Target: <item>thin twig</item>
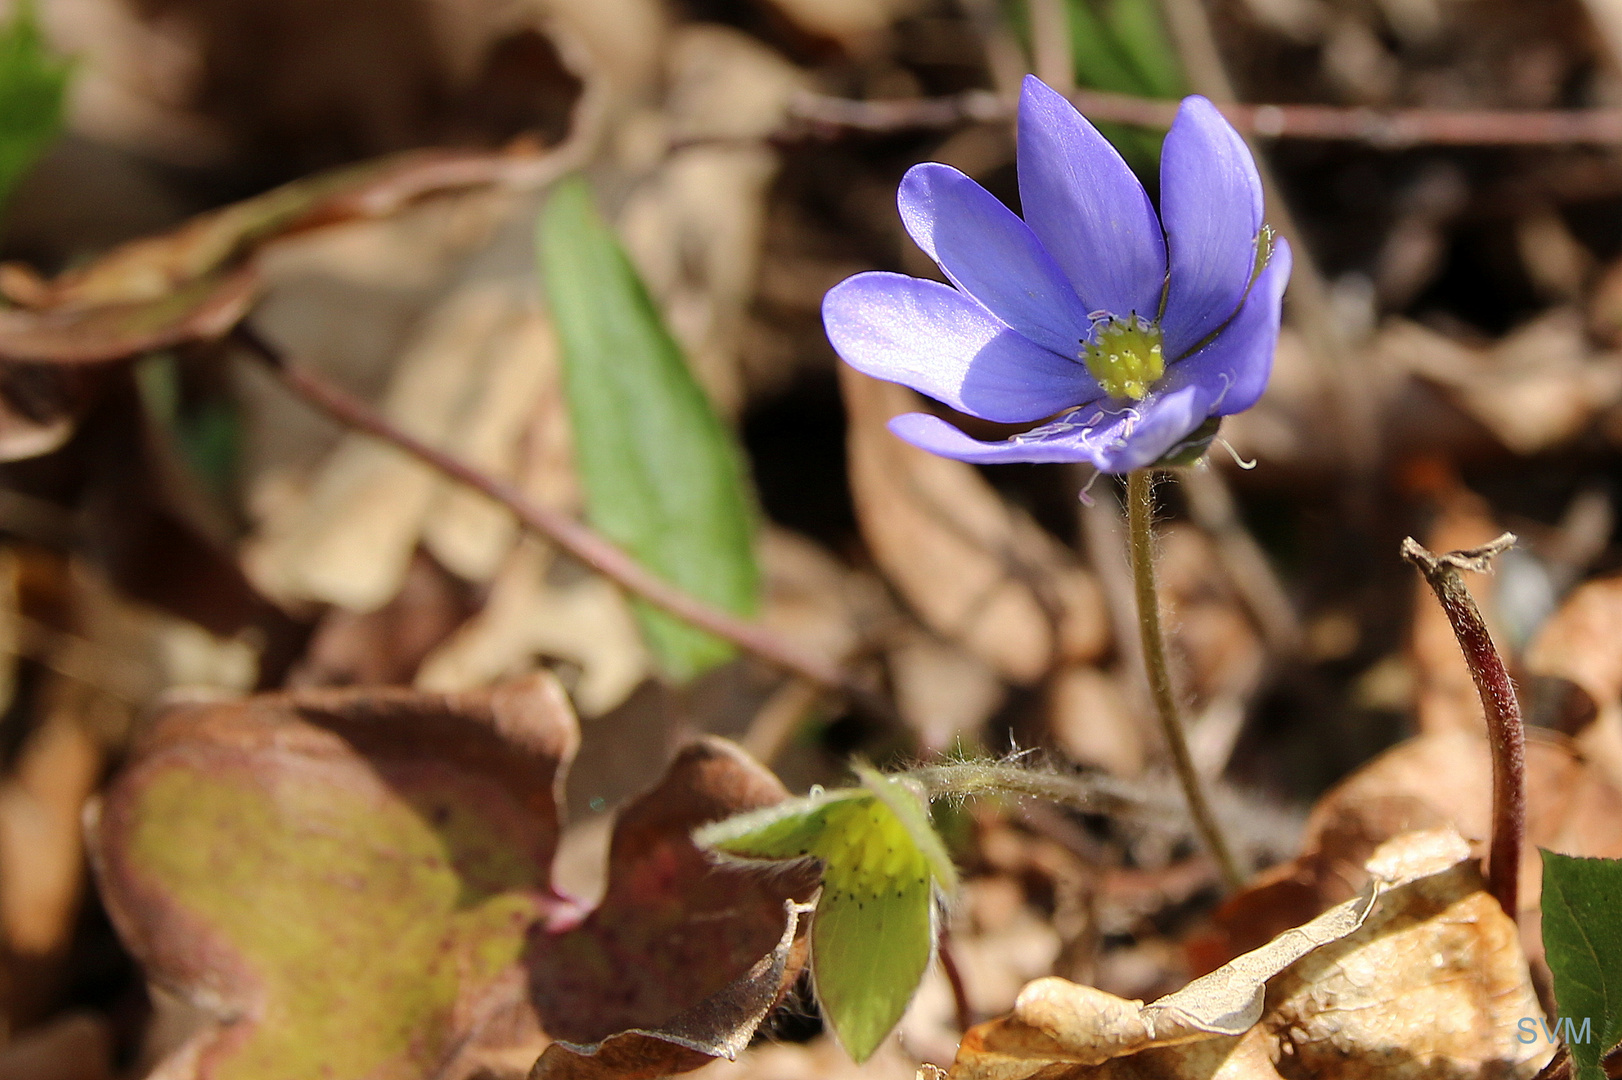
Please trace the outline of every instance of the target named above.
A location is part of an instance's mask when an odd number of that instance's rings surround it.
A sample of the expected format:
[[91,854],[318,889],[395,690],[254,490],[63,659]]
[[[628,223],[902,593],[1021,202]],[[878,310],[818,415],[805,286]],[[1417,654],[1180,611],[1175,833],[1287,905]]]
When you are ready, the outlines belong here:
[[1524,733],[1520,708],[1512,682],[1477,607],[1463,581],[1461,571],[1488,572],[1492,558],[1514,546],[1515,535],[1507,533],[1479,548],[1434,555],[1411,537],[1403,540],[1401,555],[1419,569],[1435,593],[1452,626],[1480,696],[1486,718],[1493,772],[1492,793],[1492,826],[1488,866],[1488,889],[1512,920],[1518,913],[1518,875],[1525,823],[1525,782]]
[[1153,471],[1139,468],[1128,474],[1128,531],[1141,641],[1148,680],[1164,736],[1196,827],[1231,891],[1243,887],[1244,877],[1222,833],[1206,797],[1188,745],[1173,690],[1163,636],[1155,577],[1153,542]]
[[960,1032],[967,1032],[973,1023],[973,1012],[960,966],[957,962],[952,946],[950,930],[942,925],[938,940],[938,955],[952,993],[957,1024]]
[[[1301,104],[1253,104],[1219,103],[1218,107],[1240,133],[1265,139],[1361,142],[1388,151],[1423,145],[1491,146],[1622,145],[1622,108],[1531,110],[1384,109]],[[985,90],[977,90],[951,96],[881,100],[856,100],[807,92],[797,95],[789,105],[789,118],[814,125],[877,133],[948,128],[971,122],[995,122],[1013,119],[1015,103]],[[1078,109],[1095,122],[1111,122],[1158,130],[1168,130],[1179,106],[1176,101],[1080,89],[1068,96]]]
[[837,666],[804,650],[767,627],[721,611],[660,578],[588,526],[564,514],[530,501],[512,484],[489,475],[407,433],[373,407],[303,367],[289,362],[244,323],[233,333],[233,339],[250,349],[295,395],[342,424],[381,439],[449,477],[472,488],[507,508],[525,527],[540,534],[632,594],[780,668],[847,697],[854,704],[886,716],[891,711],[869,691],[851,681]]

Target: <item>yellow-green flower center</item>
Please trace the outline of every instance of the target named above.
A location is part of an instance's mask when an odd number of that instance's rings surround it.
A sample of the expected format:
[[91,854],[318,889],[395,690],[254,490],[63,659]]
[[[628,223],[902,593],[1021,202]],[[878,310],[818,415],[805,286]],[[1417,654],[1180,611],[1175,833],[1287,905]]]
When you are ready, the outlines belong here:
[[1096,325],[1094,341],[1084,344],[1083,359],[1089,371],[1109,397],[1142,400],[1164,373],[1165,365],[1162,348],[1162,334],[1158,326],[1134,314],[1124,319],[1112,316]]

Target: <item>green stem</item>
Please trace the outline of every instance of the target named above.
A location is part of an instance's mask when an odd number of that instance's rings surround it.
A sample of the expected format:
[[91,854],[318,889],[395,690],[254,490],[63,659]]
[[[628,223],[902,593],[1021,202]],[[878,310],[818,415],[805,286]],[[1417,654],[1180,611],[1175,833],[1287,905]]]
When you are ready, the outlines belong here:
[[1162,731],[1198,832],[1216,862],[1227,886],[1236,891],[1245,880],[1220,830],[1206,798],[1187,743],[1171,681],[1162,630],[1154,564],[1153,535],[1153,471],[1138,468],[1127,475],[1128,533],[1144,664]]

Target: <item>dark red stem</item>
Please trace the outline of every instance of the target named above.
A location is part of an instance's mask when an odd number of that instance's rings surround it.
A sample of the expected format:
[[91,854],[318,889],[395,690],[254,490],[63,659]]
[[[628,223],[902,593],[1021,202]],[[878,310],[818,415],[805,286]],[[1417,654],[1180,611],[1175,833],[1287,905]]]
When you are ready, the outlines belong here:
[[1492,762],[1492,827],[1488,864],[1488,888],[1509,917],[1518,917],[1518,873],[1525,826],[1525,762],[1523,721],[1513,684],[1476,605],[1463,582],[1462,571],[1488,572],[1492,558],[1513,546],[1516,538],[1507,532],[1484,547],[1435,555],[1409,537],[1402,545],[1402,555],[1420,570],[1436,595],[1453,628],[1484,707]]

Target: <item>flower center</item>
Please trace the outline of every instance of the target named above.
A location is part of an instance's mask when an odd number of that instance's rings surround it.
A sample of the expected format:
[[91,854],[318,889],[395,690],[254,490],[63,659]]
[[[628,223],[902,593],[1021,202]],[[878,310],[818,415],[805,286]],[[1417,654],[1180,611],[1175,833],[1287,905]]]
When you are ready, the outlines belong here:
[[1143,399],[1164,373],[1165,366],[1162,348],[1162,333],[1158,326],[1134,314],[1124,318],[1109,316],[1096,324],[1093,342],[1084,343],[1083,359],[1089,371],[1108,396],[1115,398]]

